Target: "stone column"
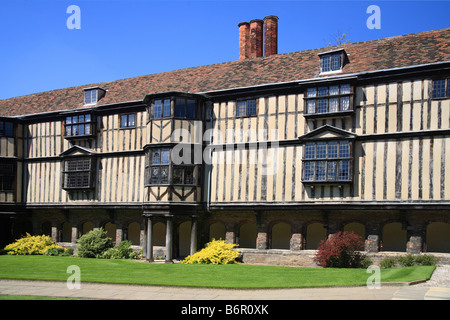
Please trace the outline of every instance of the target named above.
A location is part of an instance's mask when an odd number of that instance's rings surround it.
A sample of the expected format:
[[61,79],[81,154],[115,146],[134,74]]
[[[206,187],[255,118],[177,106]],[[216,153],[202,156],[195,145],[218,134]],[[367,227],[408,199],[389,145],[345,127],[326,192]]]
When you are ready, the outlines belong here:
[[190,249],[190,255],[193,255],[197,250],[197,218],[196,216],[192,216],[191,221],[191,230]]
[[72,227],[71,242],[75,244],[78,237],[78,228],[76,224],[74,223],[73,222]]
[[173,263],[172,258],[172,251],[173,231],[173,225],[172,216],[167,216],[166,219],[166,254],[165,263]]
[[146,258],[148,262],[153,262],[153,217],[151,216],[149,217],[147,217],[147,236],[146,241],[147,239],[146,246]]
[[365,240],[365,251],[368,252],[379,252],[380,248],[380,230],[378,225],[373,225],[369,224],[365,227],[367,228],[366,235],[367,233],[367,237]]
[[422,252],[423,246],[423,234],[422,230],[418,229],[407,230],[407,240],[408,238],[406,250],[409,253],[416,254]]
[[61,240],[59,234],[60,236],[60,229],[59,225],[61,225],[56,221],[52,221],[51,234],[52,240],[56,242],[59,242]]
[[303,235],[301,231],[301,226],[294,226],[293,230],[292,231],[290,242],[290,250],[296,251],[304,249],[303,248]]

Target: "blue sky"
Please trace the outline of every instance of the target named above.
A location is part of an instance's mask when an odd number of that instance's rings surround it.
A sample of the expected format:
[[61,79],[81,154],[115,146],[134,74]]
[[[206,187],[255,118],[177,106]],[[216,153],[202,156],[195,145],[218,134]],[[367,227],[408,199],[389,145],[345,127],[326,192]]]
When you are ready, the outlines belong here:
[[[56,89],[107,81],[203,65],[238,60],[238,23],[271,15],[279,16],[279,53],[291,52],[323,47],[339,32],[347,34],[352,43],[405,34],[450,27],[450,1],[263,1],[211,0],[207,1],[103,0],[3,0],[0,7],[0,99]],[[365,12],[371,4],[379,6],[381,14],[381,29],[369,29],[365,24],[370,15]],[[71,14],[65,13],[71,4],[80,7],[81,29],[68,29],[66,23]]]

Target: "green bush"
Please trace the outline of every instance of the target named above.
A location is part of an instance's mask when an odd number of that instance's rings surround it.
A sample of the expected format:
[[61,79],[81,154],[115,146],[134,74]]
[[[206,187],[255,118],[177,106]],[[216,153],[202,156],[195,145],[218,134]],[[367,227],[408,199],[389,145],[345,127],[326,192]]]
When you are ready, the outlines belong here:
[[387,258],[383,259],[380,263],[380,267],[385,268],[403,267],[418,266],[429,266],[436,265],[439,259],[431,255],[417,255],[407,254],[409,255],[392,258]]
[[65,249],[61,247],[51,247],[45,251],[44,255],[51,256],[58,256],[62,255],[65,251]]
[[4,248],[9,255],[43,255],[48,249],[55,248],[59,250],[65,250],[54,242],[50,236],[46,235],[30,236],[32,235],[28,234],[24,237],[15,241],[15,242],[8,245]]
[[103,253],[103,258],[110,259],[128,259],[132,258],[133,251],[131,248],[131,242],[127,240],[121,242],[118,246],[111,248],[110,248]]
[[194,254],[187,257],[181,263],[188,264],[230,264],[235,263],[239,255],[239,251],[233,249],[236,245],[227,243],[223,240],[214,240],[206,244],[205,248],[199,251]]
[[113,247],[112,239],[108,237],[106,232],[101,228],[99,229],[93,230],[84,235],[77,240],[78,246],[77,244],[78,254],[79,257],[88,258],[102,258],[105,251]]

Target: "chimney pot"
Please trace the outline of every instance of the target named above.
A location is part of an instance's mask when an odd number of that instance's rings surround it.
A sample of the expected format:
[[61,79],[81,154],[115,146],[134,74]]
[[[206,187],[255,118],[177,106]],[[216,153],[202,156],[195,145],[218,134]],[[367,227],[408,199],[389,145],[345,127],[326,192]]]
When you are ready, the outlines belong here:
[[269,15],[264,18],[264,55],[267,56],[274,55],[278,53],[278,47],[277,43],[278,33],[278,17],[273,15]]

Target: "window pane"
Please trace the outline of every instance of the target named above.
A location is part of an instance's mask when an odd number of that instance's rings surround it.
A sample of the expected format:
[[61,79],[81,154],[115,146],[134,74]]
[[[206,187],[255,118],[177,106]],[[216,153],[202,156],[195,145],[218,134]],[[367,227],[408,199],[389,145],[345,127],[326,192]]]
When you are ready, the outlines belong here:
[[78,124],[78,116],[73,116],[72,119],[72,123],[76,124],[77,122]]
[[97,90],[91,90],[91,103],[96,103],[97,101]]
[[339,93],[339,86],[337,85],[333,86],[330,86],[329,89],[329,95],[338,95]]
[[127,115],[121,115],[121,121],[120,126],[121,128],[125,128],[129,125],[126,124],[128,124]]
[[350,109],[350,97],[346,96],[348,97],[342,97],[340,98],[341,104],[341,111],[346,111]]
[[315,157],[315,143],[307,143],[305,146],[305,159],[314,159]]
[[72,126],[66,126],[66,131],[65,135],[67,136],[71,136],[72,135],[71,128],[72,130]]
[[341,141],[340,144],[339,157],[342,158],[350,157],[350,151],[349,142],[347,141]]
[[247,113],[246,108],[246,102],[244,101],[238,101],[237,104],[237,116],[239,117],[246,116]]
[[152,153],[152,164],[160,164],[161,158],[160,160],[161,156],[160,153],[160,149],[154,149]]
[[341,88],[340,93],[341,94],[349,94],[350,92],[350,84],[344,84],[339,88]]
[[163,117],[170,117],[171,113],[171,99],[166,99],[164,100]]
[[450,79],[448,79],[447,82],[447,97],[450,97]]
[[183,182],[183,169],[179,167],[175,167],[174,166],[172,175],[173,183],[174,184],[182,184]]
[[92,134],[91,130],[91,126],[90,124],[86,124],[84,125],[85,131],[85,135],[89,135]]
[[195,118],[196,101],[188,99],[187,101],[186,112],[186,117],[189,118]]
[[327,176],[327,180],[336,180],[336,170],[337,162],[335,161],[330,161],[327,163],[328,169]]
[[66,117],[66,124],[71,124],[72,122],[72,117]]
[[159,167],[151,167],[151,172],[150,183],[153,184],[157,184],[159,181]]
[[247,116],[257,115],[256,114],[256,100],[248,100],[247,103]]
[[327,111],[327,107],[328,99],[319,99],[318,102],[318,108],[317,113],[326,113]]
[[14,135],[13,130],[13,123],[11,122],[5,122],[5,136],[10,137],[12,137]]
[[129,114],[128,117],[128,127],[135,127],[135,114]]
[[318,90],[318,94],[319,98],[321,96],[327,96],[328,94],[328,87],[319,87]]
[[316,101],[314,100],[308,100],[307,103],[307,112],[308,114],[312,114],[316,113]]
[[342,69],[341,68],[341,54],[333,54],[332,57],[332,65],[331,67],[333,71]]
[[162,105],[162,101],[160,100],[155,100],[154,103],[154,118],[161,118]]
[[437,80],[433,81],[433,98],[440,98],[445,97],[445,80]]
[[161,166],[160,173],[161,171],[160,179],[160,183],[163,184],[168,184],[168,177],[169,167],[167,166]]
[[332,141],[328,143],[328,158],[337,158],[338,156],[338,145],[337,141]]
[[91,92],[89,91],[85,91],[85,104],[90,104],[91,102]]
[[329,112],[338,112],[339,110],[339,98],[331,98],[329,101],[330,104],[329,108]]
[[85,122],[85,118],[84,115],[79,115],[78,118],[78,122],[80,123],[84,123]]
[[186,167],[184,171],[184,184],[193,184],[194,182],[193,174],[194,170],[194,168],[192,167]]
[[185,103],[185,99],[181,99],[177,98],[176,100],[175,111],[175,117],[179,117],[183,118],[186,116]]
[[314,179],[314,167],[315,163],[311,161],[307,161],[309,162],[305,162],[304,171],[304,180],[307,181],[313,181]]
[[86,114],[85,116],[84,114],[85,120],[85,122],[91,122],[91,115],[90,114]]
[[320,159],[325,159],[326,157],[326,142],[318,142],[317,145],[317,158]]
[[316,97],[316,88],[308,88],[307,91],[307,97]]
[[339,164],[339,180],[349,180],[349,160],[344,160],[346,161],[340,161]]
[[161,164],[169,164],[169,161],[170,149],[161,149]]
[[317,162],[316,163],[316,180],[321,181],[325,180],[326,166],[326,161],[319,161]]
[[78,125],[78,135],[85,135],[84,125]]
[[326,72],[331,71],[331,57],[330,55],[326,55],[321,57],[321,72]]

